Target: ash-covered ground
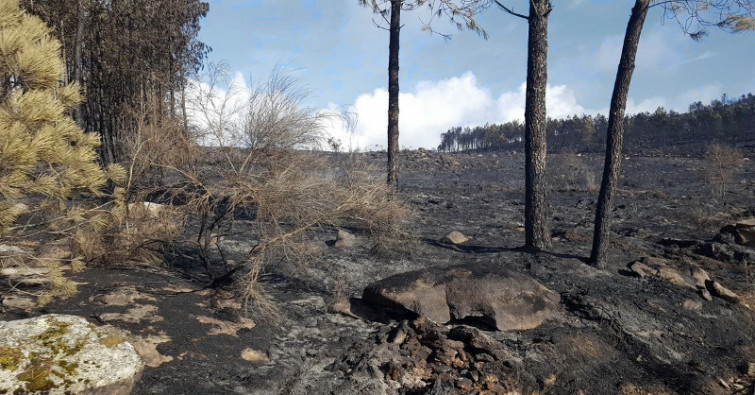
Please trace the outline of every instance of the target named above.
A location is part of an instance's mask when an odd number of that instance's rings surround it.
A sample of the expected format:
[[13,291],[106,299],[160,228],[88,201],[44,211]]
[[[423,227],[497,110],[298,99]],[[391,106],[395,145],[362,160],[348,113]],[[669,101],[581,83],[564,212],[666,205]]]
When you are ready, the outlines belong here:
[[[173,265],[123,270],[94,267],[68,276],[79,283],[79,295],[32,310],[4,308],[0,320],[49,313],[78,314],[97,324],[108,324],[130,331],[148,366],[133,393],[138,394],[493,394],[516,393],[572,394],[755,393],[755,250],[721,227],[755,217],[755,157],[734,172],[723,197],[717,196],[710,179],[710,163],[699,157],[625,157],[612,216],[612,246],[606,271],[587,266],[603,156],[554,153],[548,158],[553,249],[539,254],[523,253],[524,157],[513,153],[455,154],[415,151],[403,153],[399,193],[415,211],[411,226],[416,236],[398,256],[377,256],[359,245],[344,249],[331,248],[337,230],[325,228],[312,236],[323,248],[319,259],[304,263],[279,262],[260,277],[260,285],[277,308],[277,314],[257,306],[245,310],[227,286],[207,287],[196,268]],[[494,265],[532,277],[561,296],[554,314],[534,330],[498,331],[474,322],[437,324],[408,313],[376,309],[361,301],[362,291],[370,283],[399,273],[461,265]],[[230,253],[247,251],[252,240],[227,236],[224,247]],[[459,246],[437,242],[454,229],[471,238]],[[362,153],[359,161],[382,167],[385,154]],[[335,167],[354,163],[343,154],[331,157]]]

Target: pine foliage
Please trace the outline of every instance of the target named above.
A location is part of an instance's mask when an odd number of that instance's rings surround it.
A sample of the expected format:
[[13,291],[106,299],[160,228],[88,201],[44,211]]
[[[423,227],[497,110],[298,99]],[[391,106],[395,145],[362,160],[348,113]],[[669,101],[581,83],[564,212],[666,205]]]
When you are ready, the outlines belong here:
[[40,195],[53,199],[66,199],[73,190],[86,190],[96,195],[107,179],[106,172],[98,165],[96,148],[100,143],[97,135],[84,133],[69,115],[71,109],[83,100],[77,84],[62,86],[60,82],[63,68],[59,41],[51,36],[51,31],[40,19],[19,9],[18,0],[0,0],[0,232],[12,225],[18,214],[16,200],[26,195]]

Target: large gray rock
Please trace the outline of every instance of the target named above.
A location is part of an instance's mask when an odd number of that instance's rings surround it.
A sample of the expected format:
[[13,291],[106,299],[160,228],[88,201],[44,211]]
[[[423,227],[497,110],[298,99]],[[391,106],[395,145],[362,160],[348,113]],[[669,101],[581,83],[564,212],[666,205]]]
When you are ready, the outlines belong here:
[[446,268],[436,268],[399,274],[368,285],[363,292],[363,300],[368,303],[380,306],[411,311],[436,323],[444,323],[454,320],[474,319],[483,322],[500,330],[523,330],[536,328],[546,319],[550,317],[560,299],[559,295],[550,290],[529,276],[503,269],[494,264],[467,264]]
[[91,394],[129,394],[143,371],[143,364],[133,347],[114,332],[93,326],[82,317],[52,314],[23,320],[0,322],[0,393]]

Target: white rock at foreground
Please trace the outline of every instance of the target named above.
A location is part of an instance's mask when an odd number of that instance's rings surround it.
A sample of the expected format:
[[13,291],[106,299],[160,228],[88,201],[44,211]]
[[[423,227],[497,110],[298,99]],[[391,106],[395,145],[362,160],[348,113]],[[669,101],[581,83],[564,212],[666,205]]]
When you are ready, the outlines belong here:
[[112,332],[96,327],[81,317],[52,314],[29,319],[0,322],[0,393],[22,393],[110,395],[129,394],[143,372],[143,364],[133,346]]

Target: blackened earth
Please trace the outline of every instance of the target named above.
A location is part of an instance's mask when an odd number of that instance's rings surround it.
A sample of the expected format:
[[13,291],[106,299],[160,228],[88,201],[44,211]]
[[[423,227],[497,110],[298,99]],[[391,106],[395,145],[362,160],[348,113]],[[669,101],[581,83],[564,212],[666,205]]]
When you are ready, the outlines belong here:
[[[312,237],[327,248],[317,262],[272,264],[259,282],[277,309],[277,315],[258,305],[245,310],[223,286],[210,288],[200,269],[179,264],[128,270],[93,268],[69,276],[80,284],[78,296],[31,311],[4,310],[0,320],[48,313],[79,314],[98,324],[110,324],[152,341],[154,354],[133,394],[360,394],[535,393],[572,394],[753,393],[755,378],[747,365],[755,362],[755,265],[749,248],[735,245],[718,235],[723,224],[755,216],[755,156],[736,171],[723,198],[717,197],[706,174],[711,165],[696,157],[625,157],[612,216],[612,245],[606,270],[587,266],[602,158],[596,155],[560,154],[548,157],[553,248],[540,254],[523,253],[524,157],[515,153],[454,154],[414,151],[403,153],[400,194],[416,212],[411,225],[418,236],[397,255],[378,258],[366,248],[332,249],[336,229],[324,229]],[[485,262],[531,276],[562,296],[557,315],[532,331],[497,332],[471,323],[436,324],[401,312],[376,310],[360,302],[362,289],[373,281],[399,273],[430,267]],[[717,296],[708,299],[698,290],[652,276],[639,277],[627,265],[646,257],[661,258],[678,272],[701,267],[713,279],[738,295],[736,300]],[[436,242],[453,229],[472,238],[460,247]],[[363,153],[358,160],[383,168],[384,153]],[[240,254],[251,241],[229,238],[224,247]],[[128,304],[109,303],[108,295],[131,294]],[[334,166],[350,166],[344,154],[332,156]]]

